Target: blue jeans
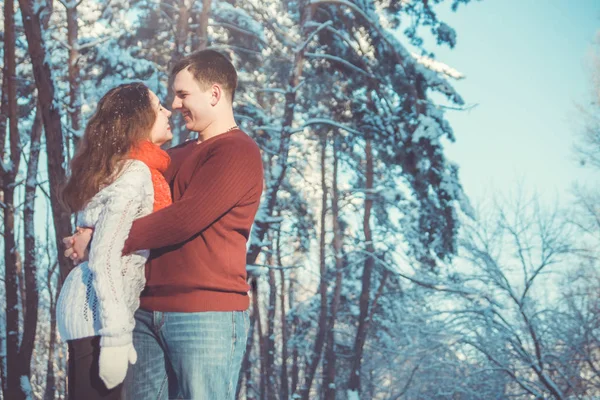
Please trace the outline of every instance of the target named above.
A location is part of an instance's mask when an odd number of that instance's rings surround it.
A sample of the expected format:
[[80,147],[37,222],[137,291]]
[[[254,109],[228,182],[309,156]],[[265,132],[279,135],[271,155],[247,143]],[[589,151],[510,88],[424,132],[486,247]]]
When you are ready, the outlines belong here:
[[133,343],[138,355],[137,363],[130,366],[124,383],[122,396],[124,400],[154,400],[177,399],[210,400],[234,400],[237,382],[246,346],[249,324],[248,311],[184,313],[180,312],[155,312],[139,309],[135,315],[136,324],[133,333]]

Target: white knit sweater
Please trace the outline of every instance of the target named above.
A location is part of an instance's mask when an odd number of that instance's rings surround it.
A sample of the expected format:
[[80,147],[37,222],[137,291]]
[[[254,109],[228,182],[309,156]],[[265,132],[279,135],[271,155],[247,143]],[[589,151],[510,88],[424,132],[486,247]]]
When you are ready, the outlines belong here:
[[130,255],[122,256],[122,250],[134,220],[152,212],[154,197],[154,192],[149,168],[142,161],[132,160],[127,162],[118,178],[95,195],[77,217],[79,226],[95,227],[88,262],[83,263],[70,272],[63,285],[57,304],[57,324],[62,340],[70,340],[99,335],[101,346],[122,346],[132,342],[132,332],[135,324],[134,313],[139,306],[139,296],[145,284],[144,266],[149,254],[148,250],[139,251]]

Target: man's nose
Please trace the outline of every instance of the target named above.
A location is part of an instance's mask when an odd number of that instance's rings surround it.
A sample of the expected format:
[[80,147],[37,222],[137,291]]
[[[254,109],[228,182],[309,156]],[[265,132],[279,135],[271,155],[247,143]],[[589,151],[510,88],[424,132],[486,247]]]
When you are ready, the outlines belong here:
[[173,101],[172,104],[172,109],[176,110],[177,109],[182,108],[182,103],[180,98],[176,96]]

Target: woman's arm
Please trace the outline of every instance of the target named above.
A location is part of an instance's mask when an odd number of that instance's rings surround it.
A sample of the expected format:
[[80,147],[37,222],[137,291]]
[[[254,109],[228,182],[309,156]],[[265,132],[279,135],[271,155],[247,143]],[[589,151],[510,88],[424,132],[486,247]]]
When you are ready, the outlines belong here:
[[136,163],[129,166],[107,191],[108,198],[95,225],[94,239],[92,243],[88,266],[93,274],[93,286],[98,298],[101,342],[101,346],[122,346],[131,342],[131,335],[132,329],[130,312],[125,302],[123,277],[121,273],[122,269],[122,260],[121,251],[128,235],[133,221],[142,205],[145,194],[144,185],[151,185],[150,173],[146,166],[140,163]]

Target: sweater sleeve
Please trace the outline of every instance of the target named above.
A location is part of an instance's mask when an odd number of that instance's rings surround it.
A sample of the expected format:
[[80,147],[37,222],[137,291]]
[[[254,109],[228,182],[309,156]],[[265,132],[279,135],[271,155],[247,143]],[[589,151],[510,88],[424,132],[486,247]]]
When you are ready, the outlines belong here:
[[122,260],[121,251],[135,217],[142,204],[144,196],[144,185],[149,183],[151,179],[149,170],[144,166],[135,165],[130,167],[112,184],[107,195],[107,199],[101,211],[95,227],[94,239],[92,243],[88,266],[93,274],[92,284],[97,295],[99,311],[101,346],[120,346],[132,342],[129,310],[124,297],[124,279],[121,273],[122,267]]
[[124,254],[141,249],[153,249],[177,244],[185,241],[204,230],[235,206],[251,190],[262,183],[262,160],[257,146],[252,142],[227,139],[222,139],[201,166],[197,169],[181,199],[167,207],[135,221],[124,249]]

